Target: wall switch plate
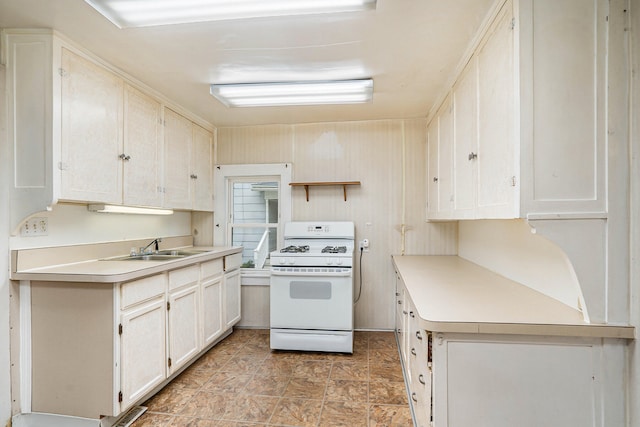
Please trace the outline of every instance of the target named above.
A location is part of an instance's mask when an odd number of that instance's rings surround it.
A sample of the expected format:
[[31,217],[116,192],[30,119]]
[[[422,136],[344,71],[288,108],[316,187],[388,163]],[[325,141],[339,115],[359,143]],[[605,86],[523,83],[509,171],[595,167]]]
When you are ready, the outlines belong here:
[[29,237],[44,236],[48,235],[48,218],[45,217],[29,218],[22,226],[20,235],[23,237]]

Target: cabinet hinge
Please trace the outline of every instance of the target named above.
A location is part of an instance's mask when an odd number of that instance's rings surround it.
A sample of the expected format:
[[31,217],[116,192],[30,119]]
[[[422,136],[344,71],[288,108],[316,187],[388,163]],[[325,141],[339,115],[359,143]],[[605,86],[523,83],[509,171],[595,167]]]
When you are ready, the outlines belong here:
[[167,310],[169,311],[171,306],[169,301],[168,303],[167,301]]
[[512,18],[511,23],[511,28],[512,30],[515,29],[515,18]]
[[170,368],[172,366],[172,362],[171,358],[168,358],[168,367]]
[[122,324],[119,324],[118,329],[118,334],[121,335],[122,335],[123,331],[123,327]]
[[513,176],[512,175],[511,182],[512,187],[515,187],[517,183],[516,182],[516,178],[517,177]]
[[123,400],[123,395],[121,391],[118,394],[118,401],[120,404]]

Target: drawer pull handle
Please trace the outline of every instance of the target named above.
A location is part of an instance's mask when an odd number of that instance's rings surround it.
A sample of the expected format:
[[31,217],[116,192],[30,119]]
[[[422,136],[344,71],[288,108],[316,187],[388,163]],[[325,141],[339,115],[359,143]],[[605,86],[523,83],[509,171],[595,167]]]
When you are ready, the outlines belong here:
[[411,354],[415,356],[417,355],[416,350],[415,348],[411,348]]
[[422,340],[422,336],[420,332],[421,331],[417,331],[416,333],[416,337],[418,340]]
[[398,304],[400,304],[401,306],[402,302],[401,300],[400,300],[398,300]]
[[408,311],[404,310],[401,312],[405,315],[408,313],[406,312]]
[[413,311],[409,311],[411,312],[409,313],[412,318],[415,318],[415,315]]
[[424,385],[427,383],[425,382],[423,374],[420,374],[418,378],[419,382]]
[[417,396],[415,392],[412,392],[411,397],[414,402],[418,402]]

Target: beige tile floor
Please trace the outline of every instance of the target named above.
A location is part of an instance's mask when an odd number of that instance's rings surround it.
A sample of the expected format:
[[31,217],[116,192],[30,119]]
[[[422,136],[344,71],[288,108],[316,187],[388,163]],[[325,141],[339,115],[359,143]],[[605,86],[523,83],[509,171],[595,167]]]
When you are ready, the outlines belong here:
[[411,426],[412,424],[395,338],[392,332],[355,332],[353,355],[326,353],[307,353],[270,350],[268,330],[239,329],[213,348],[173,381],[144,404],[149,409],[132,427],[230,427],[253,426],[330,426],[369,427]]

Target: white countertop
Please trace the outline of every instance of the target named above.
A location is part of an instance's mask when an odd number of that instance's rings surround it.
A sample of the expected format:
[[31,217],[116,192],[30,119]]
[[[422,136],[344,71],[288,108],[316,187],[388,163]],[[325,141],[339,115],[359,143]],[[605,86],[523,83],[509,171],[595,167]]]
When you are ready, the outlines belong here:
[[40,266],[35,268],[19,269],[17,257],[21,256],[20,251],[11,255],[16,258],[12,263],[13,268],[10,276],[11,280],[53,281],[111,283],[133,280],[137,278],[219,258],[228,255],[241,252],[242,248],[235,246],[225,246],[223,247],[195,247],[191,249],[205,250],[205,252],[173,260],[153,261],[149,260],[141,261],[119,260],[93,259],[61,264]]
[[440,332],[511,334],[635,338],[635,328],[628,326],[600,325],[585,322],[581,312],[554,299],[456,256],[393,256],[393,262],[415,306],[423,329]]

